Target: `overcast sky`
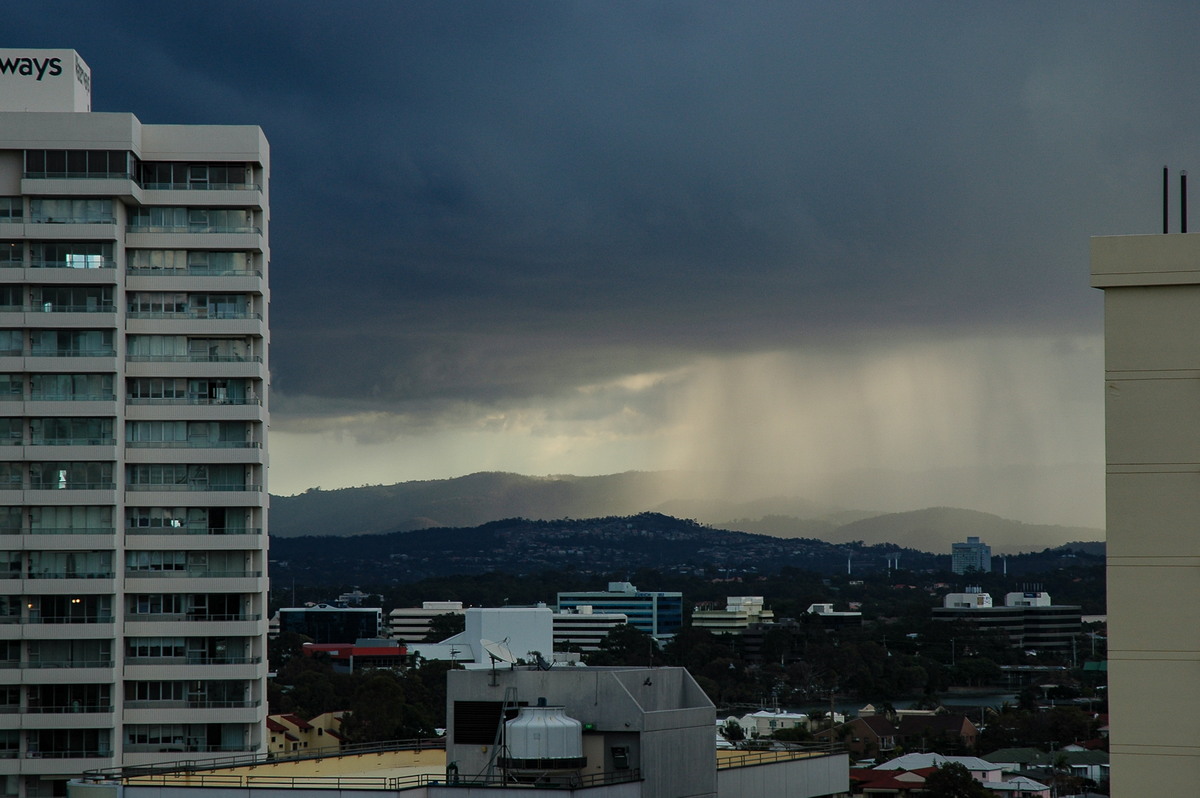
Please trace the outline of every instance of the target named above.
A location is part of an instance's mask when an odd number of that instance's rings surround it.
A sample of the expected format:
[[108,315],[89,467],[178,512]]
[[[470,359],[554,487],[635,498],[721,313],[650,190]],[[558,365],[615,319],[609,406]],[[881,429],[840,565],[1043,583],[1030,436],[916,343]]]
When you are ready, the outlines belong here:
[[[1096,524],[1103,518],[1102,294],[1088,286],[1088,236],[1159,231],[1161,166],[1197,166],[1200,3],[1016,2],[335,2],[73,3],[40,1],[5,3],[3,46],[76,48],[93,69],[94,110],[134,112],[144,123],[259,123],[272,143],[272,493],[453,476],[481,470],[589,474],[668,468],[740,469],[772,474],[802,493],[833,472],[856,469],[1092,468]],[[1025,508],[1027,520],[1069,520],[1055,507]]]

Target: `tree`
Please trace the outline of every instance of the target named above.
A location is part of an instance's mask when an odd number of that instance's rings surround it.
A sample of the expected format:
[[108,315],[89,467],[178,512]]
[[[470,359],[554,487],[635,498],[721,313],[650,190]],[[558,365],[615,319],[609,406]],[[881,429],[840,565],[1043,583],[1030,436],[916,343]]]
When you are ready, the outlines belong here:
[[587,664],[611,666],[615,665],[638,666],[651,666],[656,655],[657,644],[651,636],[628,624],[622,624],[613,628],[599,644],[599,650],[587,656]]
[[461,613],[445,613],[433,617],[430,621],[429,630],[422,642],[431,643],[438,643],[465,630],[465,616]]
[[958,762],[946,762],[935,769],[925,780],[925,795],[929,798],[990,798],[991,793],[973,778],[969,770]]

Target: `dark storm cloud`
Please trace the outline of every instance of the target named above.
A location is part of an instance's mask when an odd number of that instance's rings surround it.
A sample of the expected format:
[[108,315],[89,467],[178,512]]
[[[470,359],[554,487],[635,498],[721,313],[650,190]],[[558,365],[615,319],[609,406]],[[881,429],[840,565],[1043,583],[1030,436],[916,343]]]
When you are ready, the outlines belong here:
[[273,369],[279,415],[387,410],[430,418],[457,406],[531,400],[643,371],[665,370],[696,356],[833,346],[861,334],[931,337],[1002,332],[1095,333],[1100,297],[1086,287],[1088,235],[1155,230],[1157,170],[1164,161],[1185,167],[1194,153],[1197,12],[1187,3],[1126,7],[1101,3],[281,3],[26,4],[6,9],[7,29],[22,45],[76,47],[94,70],[96,110],[131,110],[147,122],[261,123],[272,143]]

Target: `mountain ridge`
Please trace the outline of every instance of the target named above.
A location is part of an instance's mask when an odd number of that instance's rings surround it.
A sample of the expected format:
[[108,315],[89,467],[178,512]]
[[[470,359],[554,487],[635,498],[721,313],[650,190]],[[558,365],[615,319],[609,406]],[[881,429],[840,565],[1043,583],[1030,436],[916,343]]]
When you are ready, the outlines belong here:
[[803,497],[775,495],[729,501],[706,487],[714,475],[695,472],[629,472],[591,477],[564,475],[534,477],[504,472],[479,472],[455,478],[327,490],[316,488],[294,496],[271,496],[273,537],[372,535],[434,528],[471,527],[506,518],[545,520],[633,515],[649,511],[746,532],[782,538],[812,538],[834,542],[894,543],[930,551],[949,551],[950,544],[972,535],[980,536],[998,555],[1029,551],[1080,541],[1103,541],[1105,531],[1091,527],[1024,523],[979,510],[942,506],[900,511],[858,509],[817,502]]

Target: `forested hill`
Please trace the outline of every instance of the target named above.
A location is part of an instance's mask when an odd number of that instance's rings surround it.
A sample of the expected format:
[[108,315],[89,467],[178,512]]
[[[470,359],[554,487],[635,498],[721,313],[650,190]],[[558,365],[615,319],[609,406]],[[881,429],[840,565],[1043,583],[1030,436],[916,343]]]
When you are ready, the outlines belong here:
[[[691,521],[653,513],[632,516],[544,521],[510,519],[468,528],[438,528],[399,533],[345,537],[272,538],[272,579],[303,584],[370,584],[405,583],[439,576],[497,571],[515,574],[564,569],[597,574],[630,573],[640,569],[718,576],[773,573],[786,566],[822,573],[846,573],[848,562],[856,574],[886,570],[890,560],[906,570],[932,570],[948,568],[949,558],[891,544],[834,544],[812,539],[787,539],[711,528]],[[1009,572],[1044,570],[1065,558],[1103,559],[1081,550],[1076,553],[1048,552],[1009,558]]]

